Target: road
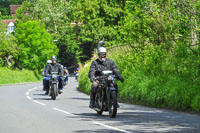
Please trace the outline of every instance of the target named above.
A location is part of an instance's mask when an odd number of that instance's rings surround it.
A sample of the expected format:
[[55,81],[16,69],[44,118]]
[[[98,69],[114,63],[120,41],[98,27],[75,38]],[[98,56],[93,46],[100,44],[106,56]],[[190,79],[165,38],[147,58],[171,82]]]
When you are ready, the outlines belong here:
[[95,111],[88,108],[89,102],[89,96],[77,90],[78,84],[73,77],[69,78],[70,83],[64,88],[64,93],[58,96],[56,101],[52,101],[49,96],[44,95],[44,91],[42,91],[42,83],[34,83],[0,86],[0,133],[98,133],[102,132],[109,133],[118,133],[122,132],[126,133],[161,132],[175,132],[179,133],[200,132],[200,115],[196,115],[192,114],[177,112],[167,110],[152,108],[136,105],[132,105],[128,104],[120,103],[120,107],[116,118],[112,118],[108,117],[108,113],[104,112],[102,116],[98,116]]

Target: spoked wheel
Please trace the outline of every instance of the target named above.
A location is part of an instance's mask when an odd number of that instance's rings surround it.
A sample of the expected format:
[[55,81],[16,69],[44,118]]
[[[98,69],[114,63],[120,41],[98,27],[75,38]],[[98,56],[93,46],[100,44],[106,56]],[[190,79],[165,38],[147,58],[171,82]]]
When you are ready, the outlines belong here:
[[54,84],[52,86],[52,91],[51,98],[54,100],[56,100],[57,90],[57,86],[58,85]]
[[95,103],[96,107],[95,108],[97,109],[95,109],[98,115],[102,115],[103,111],[103,103],[100,93],[97,93],[95,99]]
[[116,91],[111,91],[110,94],[110,99],[108,107],[109,112],[109,116],[112,118],[114,118],[116,116],[117,112],[117,95]]

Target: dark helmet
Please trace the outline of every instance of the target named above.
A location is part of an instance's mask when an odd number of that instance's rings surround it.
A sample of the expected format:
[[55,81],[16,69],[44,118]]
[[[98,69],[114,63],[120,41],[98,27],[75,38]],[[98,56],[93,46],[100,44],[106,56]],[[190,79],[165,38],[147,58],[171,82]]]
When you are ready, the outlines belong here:
[[56,56],[52,56],[52,61],[55,60],[56,60]]
[[105,43],[104,41],[99,41],[98,46],[99,47],[104,47]]

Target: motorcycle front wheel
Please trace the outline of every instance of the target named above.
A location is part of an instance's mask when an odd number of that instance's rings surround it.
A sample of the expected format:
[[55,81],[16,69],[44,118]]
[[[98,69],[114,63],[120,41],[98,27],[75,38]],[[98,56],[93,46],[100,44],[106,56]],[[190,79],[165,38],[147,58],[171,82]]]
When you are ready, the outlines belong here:
[[97,108],[96,111],[98,115],[102,115],[103,111],[103,106],[102,108],[103,104],[103,103],[100,93],[97,93],[95,98],[95,102],[97,103],[95,103],[97,107],[95,108]]
[[115,91],[111,91],[110,94],[110,98],[108,108],[109,112],[109,116],[112,118],[114,118],[116,116],[117,112],[117,92]]
[[55,84],[52,85],[52,89],[51,98],[54,100],[56,100],[57,90],[57,85]]

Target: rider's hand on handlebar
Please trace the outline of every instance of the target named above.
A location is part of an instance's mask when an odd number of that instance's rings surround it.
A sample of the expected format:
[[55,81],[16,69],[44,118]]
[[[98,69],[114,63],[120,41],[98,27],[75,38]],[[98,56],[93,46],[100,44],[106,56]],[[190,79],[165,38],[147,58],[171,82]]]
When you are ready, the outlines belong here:
[[121,75],[116,78],[122,82],[124,82],[124,80],[122,76]]
[[90,80],[91,82],[95,81],[95,77],[92,77]]

